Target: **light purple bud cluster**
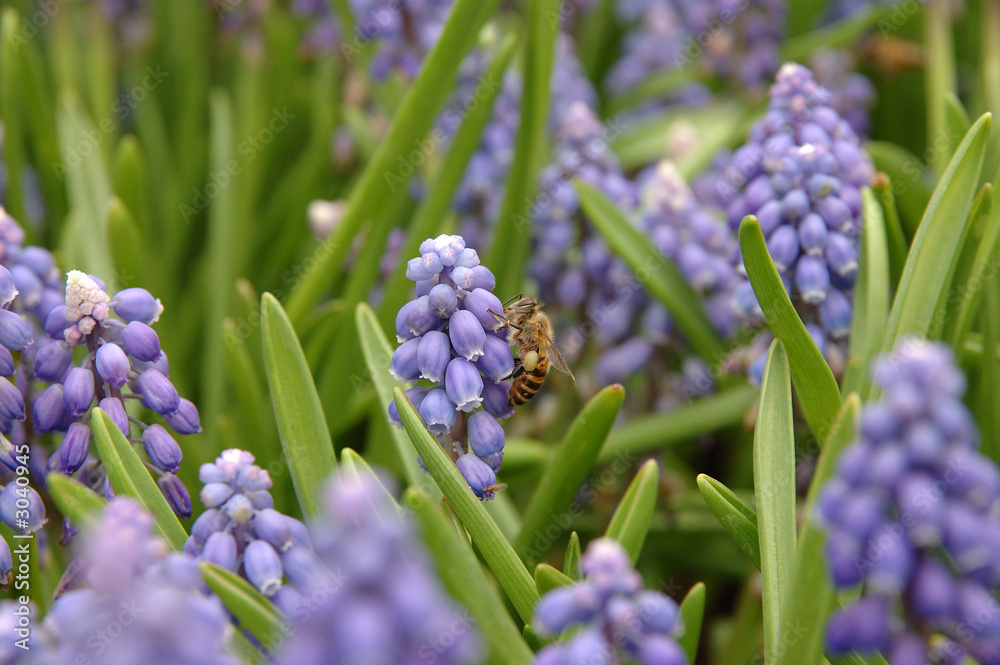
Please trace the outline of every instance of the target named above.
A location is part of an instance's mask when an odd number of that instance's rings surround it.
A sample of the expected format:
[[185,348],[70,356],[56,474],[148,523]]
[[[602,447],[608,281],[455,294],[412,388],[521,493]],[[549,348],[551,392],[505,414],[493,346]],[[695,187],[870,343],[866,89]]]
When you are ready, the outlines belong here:
[[641,576],[633,568],[628,555],[622,546],[612,539],[602,538],[590,543],[580,562],[584,578],[581,582],[553,589],[540,598],[535,608],[532,627],[540,636],[558,636],[571,628],[576,630],[567,642],[550,644],[537,654],[535,665],[568,665],[587,662],[603,663],[636,662],[642,665],[687,665],[687,657],[675,638],[683,632],[677,604],[660,591],[644,590]]
[[426,55],[437,41],[453,5],[452,0],[416,0],[404,3],[391,0],[350,0],[349,5],[355,20],[355,37],[345,42],[344,48],[353,55],[359,55],[363,49],[374,49],[369,64],[372,77],[382,80],[397,70],[411,79],[415,78]]
[[[443,235],[421,242],[419,257],[409,260],[406,275],[416,282],[417,298],[401,307],[396,319],[397,340],[401,343],[392,356],[389,373],[405,384],[427,379],[433,386],[410,388],[407,393],[431,433],[435,435],[453,458],[476,495],[485,500],[493,498],[505,442],[504,430],[497,421],[511,416],[513,411],[507,402],[510,381],[506,380],[514,370],[514,360],[502,322],[493,314],[502,315],[504,306],[493,293],[495,278],[487,267],[480,265],[478,254],[458,235]],[[453,438],[452,430],[460,417],[465,421],[468,447]],[[389,408],[389,421],[401,427],[396,407],[393,403]]]
[[408,519],[401,515],[382,486],[372,478],[342,472],[331,479],[324,495],[323,514],[311,528],[318,556],[297,563],[294,575],[288,574],[294,587],[285,586],[274,602],[295,624],[294,636],[276,656],[277,665],[329,662],[344,663],[410,663],[429,659],[444,665],[462,665],[482,662],[483,647],[469,615],[445,594]]
[[[238,661],[226,651],[233,629],[227,612],[217,597],[201,593],[203,586],[197,561],[186,554],[170,553],[167,543],[154,535],[154,520],[131,499],[123,497],[112,500],[104,511],[99,524],[84,533],[81,555],[83,566],[70,566],[66,575],[82,579],[65,585],[70,589],[59,596],[38,628],[45,632],[46,641],[31,639],[33,662],[91,662],[97,653],[103,665],[131,665],[135,663],[198,663],[202,665],[237,665]],[[52,649],[51,653],[34,656],[36,644]],[[71,570],[86,571],[82,576]]]
[[868,136],[870,122],[869,111],[875,100],[876,94],[874,86],[867,76],[856,71],[856,63],[852,53],[845,50],[823,49],[813,53],[809,61],[809,67],[812,71],[818,84],[830,91],[829,103],[852,128],[859,138],[863,139]]
[[305,524],[273,509],[273,499],[269,491],[272,481],[268,472],[255,464],[252,453],[237,449],[227,449],[214,462],[203,464],[199,471],[199,479],[203,484],[200,497],[207,510],[196,519],[184,549],[189,554],[241,574],[266,596],[272,597],[281,589],[286,571],[282,561],[311,555],[311,543]]
[[[850,125],[828,104],[829,93],[815,82],[809,69],[791,62],[781,68],[770,91],[769,111],[750,131],[748,142],[733,153],[714,182],[717,202],[724,206],[730,224],[735,231],[746,214],[756,215],[767,241],[767,247],[790,295],[804,321],[824,331],[826,358],[837,371],[842,362],[843,344],[851,325],[853,288],[858,266],[858,238],[860,231],[861,188],[869,183],[875,169]],[[758,319],[761,313],[748,280],[735,287],[732,304],[738,315],[746,320]]]
[[845,589],[863,585],[860,599],[832,615],[827,626],[827,650],[830,655],[881,652],[892,663],[928,663],[930,643],[948,657],[938,662],[959,663],[969,654],[983,665],[1000,664],[1000,620],[992,591],[1000,585],[1000,472],[995,463],[977,451],[979,432],[962,399],[966,383],[949,346],[913,339],[902,341],[892,352],[878,359],[873,366],[873,383],[881,392],[882,398],[863,407],[858,438],[840,453],[835,476],[823,487],[818,506],[827,531],[826,556],[835,587]]
[[340,24],[331,12],[329,3],[324,0],[294,0],[292,7],[293,13],[304,18],[309,22],[301,44],[301,50],[309,58],[332,53],[336,51],[341,38]]
[[151,8],[148,0],[97,0],[96,2],[102,13],[114,26],[121,44],[131,48],[135,48],[145,44],[150,36],[150,27],[149,16]]

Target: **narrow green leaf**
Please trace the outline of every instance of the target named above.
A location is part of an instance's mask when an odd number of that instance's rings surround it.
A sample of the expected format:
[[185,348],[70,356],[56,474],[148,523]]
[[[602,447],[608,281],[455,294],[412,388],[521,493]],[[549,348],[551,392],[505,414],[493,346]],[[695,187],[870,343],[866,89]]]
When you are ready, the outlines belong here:
[[77,526],[84,526],[96,522],[106,503],[105,499],[77,481],[57,472],[46,475],[46,485],[49,493],[61,513]]
[[[948,305],[954,306],[957,298],[957,312],[950,311],[948,341],[954,349],[959,350],[964,340],[970,331],[983,299],[984,285],[995,277],[1000,269],[1000,258],[997,251],[1000,246],[1000,205],[995,200],[988,211],[988,215],[980,233],[970,233],[966,243],[967,250],[963,250],[959,267],[966,268],[961,280],[957,281],[949,291]],[[974,255],[966,264],[965,256]]]
[[826,619],[834,606],[835,598],[823,551],[824,533],[815,522],[816,503],[823,486],[836,468],[836,461],[841,451],[854,437],[856,422],[861,403],[856,392],[847,395],[827,439],[823,444],[806,501],[790,591],[786,599],[787,620],[781,629],[781,644],[795,644],[794,648],[778,649],[776,665],[818,665],[822,662]]
[[554,524],[560,534],[567,532],[573,517],[582,511],[571,504],[596,462],[598,453],[605,441],[624,400],[624,390],[619,384],[605,387],[587,403],[571,424],[555,453],[550,459],[525,511],[522,527],[513,545],[525,563],[530,566],[541,559],[545,552],[537,547],[544,543],[546,551],[554,542],[548,534]]
[[[380,411],[388,419],[388,409],[392,401],[393,388],[397,387],[406,388],[388,373],[393,350],[368,303],[358,303],[355,318],[361,345],[369,373],[377,394]],[[420,487],[423,492],[433,497],[438,494],[437,489],[432,480],[420,469],[409,438],[404,431],[391,427],[393,441],[408,484],[412,486]]]
[[[302,320],[321,298],[329,285],[340,272],[353,240],[365,222],[372,219],[393,188],[404,187],[410,176],[397,174],[398,164],[412,149],[413,144],[425,137],[432,126],[438,112],[452,91],[454,78],[466,52],[472,47],[475,35],[499,4],[499,0],[457,0],[439,37],[422,64],[420,72],[394,116],[391,125],[372,158],[366,165],[348,199],[347,210],[337,229],[321,247],[324,259],[318,263],[317,269],[298,282],[289,297],[287,306],[290,318],[296,323]],[[396,182],[390,175],[398,176],[402,182]]]
[[791,364],[791,375],[806,421],[817,438],[824,438],[840,406],[840,397],[837,383],[829,366],[812,339],[794,308],[767,248],[765,239],[756,218],[748,215],[741,223],[739,234],[740,246],[746,270],[758,302],[774,335],[784,342]]
[[573,584],[574,580],[549,564],[541,563],[536,566],[534,577],[535,583],[539,594],[543,595],[549,591],[556,588]]
[[756,513],[722,483],[704,474],[698,474],[697,484],[707,505],[720,523],[758,570],[761,566],[760,547]]
[[967,112],[962,103],[954,92],[950,91],[945,95],[945,118],[947,130],[947,137],[955,139],[949,141],[949,158],[951,152],[957,145],[954,141],[966,134],[971,125],[971,120]]
[[755,401],[758,393],[757,389],[748,383],[742,383],[707,397],[696,400],[685,406],[669,413],[640,415],[613,429],[598,456],[598,462],[608,462],[620,456],[638,455],[658,450],[717,431],[740,424]]
[[934,0],[927,3],[923,13],[924,42],[926,55],[924,71],[925,77],[925,105],[927,116],[926,145],[943,143],[949,148],[945,150],[928,151],[931,166],[941,173],[940,166],[950,154],[950,150],[954,145],[954,138],[949,133],[947,104],[949,95],[954,96],[957,91],[954,48],[953,42],[951,10],[943,0]]
[[[1000,463],[1000,414],[996,408],[1000,401],[1000,355],[993,353],[984,356],[981,362],[980,383],[980,412],[979,422],[982,433],[982,452],[995,462]],[[985,287],[984,305],[980,314],[985,347],[989,349],[1000,348],[1000,283],[992,279]]]
[[208,562],[201,562],[199,566],[203,579],[209,588],[239,621],[241,627],[246,629],[269,653],[278,647],[286,640],[290,629],[272,602],[263,596],[245,580],[229,570]]
[[685,652],[689,663],[695,663],[698,651],[706,601],[706,588],[703,582],[697,582],[688,592],[680,605],[680,614],[684,627],[684,633],[677,641]]
[[884,173],[879,173],[872,179],[872,188],[879,200],[886,225],[886,240],[889,259],[890,283],[893,289],[899,284],[909,247],[901,223],[894,193],[893,183],[888,175]]
[[651,244],[650,240],[631,223],[617,207],[596,189],[578,181],[576,185],[582,208],[594,227],[603,237],[614,252],[622,257],[631,268],[638,282],[642,285],[668,309],[693,349],[711,363],[725,352],[723,345],[702,307],[701,300],[671,262]]
[[454,524],[441,513],[438,501],[427,496],[415,488],[410,488],[403,494],[404,501],[419,520],[423,539],[436,561],[439,575],[448,592],[466,607],[475,619],[491,650],[491,655],[486,662],[508,665],[528,665],[533,656],[495,587],[486,577],[478,560],[466,540],[455,528]]
[[118,197],[112,197],[109,203],[107,227],[113,262],[115,268],[112,283],[109,288],[115,290],[150,282],[146,278],[146,269],[150,262],[146,259],[144,246],[132,214]]
[[788,361],[781,339],[776,339],[771,343],[763,376],[754,435],[754,480],[760,548],[764,615],[764,649],[766,662],[774,662],[780,645],[780,634],[787,616],[785,602],[790,589],[796,548],[795,483],[795,449],[793,427],[793,411]]
[[839,20],[807,33],[785,40],[781,47],[782,61],[805,61],[818,49],[844,48],[850,46],[871,27],[875,25],[885,9],[879,6],[867,6]]
[[21,34],[22,18],[14,7],[6,6],[0,16],[0,115],[3,119],[4,127],[3,159],[5,166],[5,181],[4,204],[11,215],[20,220],[24,220],[25,208],[21,176],[26,165],[26,148],[24,144],[22,122],[24,113],[21,89],[21,72],[18,66],[18,52],[21,41],[25,41]]
[[332,442],[313,381],[300,344],[290,321],[276,298],[269,293],[264,293],[261,300],[261,327],[265,369],[282,447],[299,503],[305,515],[314,516],[319,513],[319,493],[327,477],[334,471],[336,464]]
[[630,484],[612,517],[605,536],[617,540],[629,554],[633,562],[638,561],[654,512],[659,489],[659,469],[655,460],[650,459],[643,464]]
[[272,411],[263,379],[251,355],[247,337],[232,318],[224,321],[224,351],[229,382],[238,411],[238,418],[246,435],[256,437],[254,452],[260,459],[269,460],[278,459],[281,454],[280,445]]
[[990,115],[986,114],[977,120],[961,142],[935,189],[913,241],[893,304],[883,344],[883,350],[890,350],[900,338],[910,335],[923,335],[931,327],[939,295],[948,288],[960,242],[967,224],[971,203],[979,185],[979,175],[989,134]]
[[582,553],[579,535],[575,530],[570,534],[570,538],[565,552],[563,573],[574,580],[580,579],[580,560]]
[[697,81],[697,75],[694,67],[669,67],[655,72],[639,83],[611,100],[608,105],[607,116],[613,117],[626,112],[652,100],[661,100],[669,96],[682,87]]
[[854,289],[855,299],[847,362],[843,381],[842,394],[857,392],[863,397],[867,395],[870,364],[873,358],[880,352],[885,323],[888,317],[890,292],[889,275],[889,263],[885,224],[881,206],[870,188],[866,187],[862,189],[862,228],[859,259],[859,268]]
[[925,183],[925,165],[918,157],[897,144],[886,142],[874,141],[866,144],[865,148],[875,163],[877,169],[886,174],[891,180],[893,195],[898,205],[906,235],[911,238],[915,235],[918,225],[931,196],[931,191]]
[[153,515],[157,529],[173,550],[180,551],[183,547],[188,535],[128,440],[103,410],[96,408],[92,412],[90,425],[101,460],[116,495],[129,495]]
[[512,162],[508,171],[505,191],[486,264],[491,267],[496,277],[496,293],[513,295],[518,292],[524,275],[524,268],[529,257],[531,214],[538,180],[537,175],[546,154],[546,124],[549,107],[550,83],[560,23],[558,19],[560,0],[534,0],[526,5],[527,38],[524,56],[523,93],[521,98],[519,123]]
[[453,510],[470,535],[474,543],[524,622],[530,622],[534,605],[538,598],[533,579],[478,498],[474,495],[455,465],[432,435],[427,431],[421,418],[400,388],[393,388],[394,399],[402,422],[417,452]]
[[148,237],[150,219],[147,218],[147,170],[142,149],[135,135],[128,134],[122,137],[116,146],[112,164],[112,179],[114,192],[120,199],[125,208],[131,212],[134,217],[139,235]]

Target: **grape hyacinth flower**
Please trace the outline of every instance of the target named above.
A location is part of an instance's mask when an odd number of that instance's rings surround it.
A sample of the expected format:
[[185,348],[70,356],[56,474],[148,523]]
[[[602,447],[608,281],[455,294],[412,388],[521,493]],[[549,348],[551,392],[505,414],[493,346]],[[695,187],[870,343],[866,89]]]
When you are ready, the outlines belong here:
[[[768,249],[797,309],[815,337],[821,331],[826,358],[837,371],[843,360],[843,344],[851,325],[853,288],[858,265],[858,237],[860,232],[861,188],[869,183],[875,169],[850,125],[829,104],[829,93],[815,82],[809,69],[790,62],[780,69],[770,92],[770,103],[766,115],[751,128],[748,142],[732,154],[715,183],[717,199],[725,208],[729,223],[735,231],[746,214],[756,215],[766,238]],[[741,317],[751,321],[761,315],[748,280],[734,289],[733,306]]]
[[293,588],[275,599],[280,609],[295,622],[295,636],[275,655],[277,665],[330,662],[345,663],[409,663],[432,658],[435,663],[462,665],[482,662],[483,648],[470,615],[447,596],[433,572],[430,561],[408,518],[399,513],[390,496],[374,477],[339,472],[329,482],[324,495],[323,514],[311,527],[318,558],[311,559],[307,565],[295,565]]
[[340,41],[340,25],[336,18],[330,10],[330,5],[324,0],[294,0],[292,7],[293,13],[308,20],[309,24],[301,44],[301,50],[309,59],[335,52]]
[[[421,256],[408,261],[406,276],[416,282],[416,298],[401,307],[396,319],[397,339],[401,344],[393,354],[389,371],[399,381],[410,384],[425,379],[431,386],[415,386],[406,391],[431,434],[435,435],[480,500],[491,500],[499,487],[495,478],[503,456],[505,434],[498,421],[510,417],[514,410],[506,403],[510,383],[507,379],[514,369],[514,360],[502,322],[492,313],[503,314],[503,305],[493,293],[495,278],[489,269],[481,265],[477,253],[458,235],[442,235],[420,243]],[[395,404],[389,406],[389,419],[395,426],[401,426]]]
[[411,79],[415,78],[426,55],[437,41],[451,10],[453,0],[422,0],[403,3],[384,0],[350,0],[349,5],[355,19],[355,38],[342,43],[342,50],[349,60],[374,42],[375,50],[369,64],[372,76],[380,81],[396,70]]
[[207,509],[195,520],[184,549],[189,554],[242,574],[266,596],[274,596],[282,586],[284,574],[282,559],[287,555],[295,558],[299,549],[311,554],[311,543],[305,524],[273,509],[274,504],[270,491],[272,481],[268,472],[254,464],[255,458],[251,453],[237,449],[227,449],[214,462],[203,464],[199,470],[199,480],[204,483],[199,496]]
[[576,630],[568,642],[551,644],[537,654],[535,665],[566,665],[583,662],[617,663],[636,662],[642,665],[687,665],[687,657],[675,639],[684,631],[677,604],[662,592],[643,589],[642,577],[633,569],[627,553],[619,543],[609,538],[601,538],[590,543],[579,562],[584,579],[574,584],[553,589],[540,598],[535,608],[532,627],[540,636],[557,636],[571,628]]
[[[233,631],[227,611],[217,597],[200,593],[202,583],[197,561],[186,554],[172,553],[165,542],[154,535],[154,519],[129,497],[117,497],[109,503],[95,528],[84,532],[82,554],[86,585],[63,592],[52,606],[43,624],[58,657],[53,662],[89,662],[98,653],[102,665],[133,665],[140,662],[195,663],[206,665],[238,665],[238,661],[225,651]],[[125,627],[114,632],[109,626]]]
[[979,435],[972,416],[962,401],[966,383],[949,346],[908,338],[873,364],[873,383],[881,392],[881,399],[862,408],[858,438],[839,454],[836,473],[823,488],[818,505],[827,533],[826,556],[836,589],[862,588],[860,599],[832,615],[827,625],[827,653],[834,656],[856,651],[866,655],[880,651],[891,663],[962,662],[968,654],[984,665],[1000,664],[1000,623],[992,591],[1000,585],[1000,468],[977,450]]
[[875,100],[875,89],[868,77],[855,71],[856,62],[851,52],[840,49],[822,49],[813,53],[809,62],[809,67],[814,74],[817,83],[830,91],[830,104],[852,128],[859,138],[863,139],[867,137],[870,123],[869,111]]

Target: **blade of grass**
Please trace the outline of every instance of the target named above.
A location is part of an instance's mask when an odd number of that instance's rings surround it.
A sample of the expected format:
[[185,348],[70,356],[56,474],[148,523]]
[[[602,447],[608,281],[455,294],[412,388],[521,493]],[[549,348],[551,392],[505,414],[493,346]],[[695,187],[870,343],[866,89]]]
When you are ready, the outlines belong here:
[[605,535],[620,542],[635,563],[638,559],[649,529],[658,495],[659,469],[655,460],[650,459],[643,464],[630,484],[611,519]]
[[300,506],[306,516],[316,516],[319,512],[320,491],[325,480],[335,470],[336,464],[332,442],[315,386],[298,339],[290,321],[276,298],[269,293],[264,293],[261,300],[261,327],[265,369],[276,421],[284,455]]
[[573,584],[573,580],[562,572],[550,565],[542,563],[536,566],[534,578],[539,595],[542,595],[556,588]]
[[106,504],[105,499],[77,481],[57,472],[46,475],[46,484],[48,492],[64,517],[68,518],[73,524],[81,527],[96,523],[101,512]]
[[570,535],[564,559],[563,573],[574,580],[580,579],[580,560],[582,553],[579,535],[575,530]]
[[878,170],[887,174],[891,180],[893,193],[901,214],[904,230],[908,238],[912,238],[916,233],[919,223],[931,196],[931,190],[925,182],[925,165],[918,157],[897,144],[887,142],[873,141],[865,145],[866,150],[872,158]]
[[706,601],[706,588],[703,582],[697,582],[688,592],[680,604],[680,614],[684,627],[684,632],[678,640],[686,655],[689,663],[695,663],[698,651]]
[[697,484],[708,507],[740,548],[759,570],[761,566],[760,547],[756,513],[722,483],[704,474],[698,474]]
[[897,287],[903,271],[909,247],[900,220],[893,188],[893,183],[887,174],[879,173],[873,178],[872,188],[879,200],[886,225],[886,240],[889,259],[890,281],[893,291]]
[[[979,236],[971,235],[966,244],[974,255],[968,265],[968,274],[954,285],[951,291],[958,298],[957,311],[950,320],[948,340],[953,349],[959,351],[972,327],[973,322],[982,302],[985,289],[984,285],[994,279],[1000,269],[1000,259],[998,259],[998,247],[1000,247],[1000,204],[994,202]],[[957,304],[949,297],[949,305]]]

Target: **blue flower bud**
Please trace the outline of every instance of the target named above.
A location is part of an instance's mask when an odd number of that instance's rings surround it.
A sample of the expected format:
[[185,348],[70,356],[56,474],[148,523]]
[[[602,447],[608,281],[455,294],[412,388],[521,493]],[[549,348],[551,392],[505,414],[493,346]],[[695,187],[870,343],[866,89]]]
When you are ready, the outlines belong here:
[[15,285],[13,277],[6,267],[0,265],[0,307],[4,308],[11,303],[18,294],[18,290]]
[[44,330],[49,337],[56,340],[64,340],[63,331],[75,324],[66,318],[66,313],[67,309],[65,305],[59,305],[51,310],[45,319]]
[[781,202],[781,213],[784,219],[793,221],[798,220],[810,212],[810,203],[809,198],[805,191],[801,189],[794,189],[787,193],[783,198]]
[[404,383],[416,381],[420,376],[420,371],[418,363],[418,351],[423,342],[423,337],[418,337],[405,342],[394,351],[391,359],[389,372],[397,380]]
[[34,341],[30,326],[21,315],[6,309],[0,309],[0,344],[12,351],[22,351],[30,347]]
[[448,318],[458,310],[458,298],[453,288],[444,284],[436,284],[430,291],[428,295],[428,303],[433,313],[440,318]]
[[685,652],[676,640],[662,635],[652,635],[643,639],[638,651],[638,660],[641,665],[687,665],[688,661]]
[[[209,508],[216,508],[226,503],[234,494],[234,490],[227,483],[219,482],[209,482],[203,486],[199,494],[201,500],[204,505]],[[204,470],[206,465],[203,465],[200,470]]]
[[890,538],[890,543],[883,544],[884,538],[879,538],[874,546],[877,556],[869,550],[871,561],[865,577],[866,590],[873,594],[890,596],[900,594],[905,588],[912,573],[915,562],[915,554],[910,543],[903,537]]
[[177,411],[179,404],[179,396],[175,388],[165,376],[155,369],[149,369],[139,374],[136,384],[146,406],[161,415],[171,414]]
[[767,238],[781,223],[780,203],[772,200],[764,204],[756,213],[761,229]]
[[0,537],[0,583],[6,585],[9,581],[8,575],[9,576],[13,568],[13,560],[11,551],[7,542],[4,538]]
[[490,310],[501,316],[503,315],[503,307],[501,302],[491,291],[479,288],[471,291],[466,297],[463,303],[463,308],[473,314],[485,330],[497,330],[503,323],[492,314]]
[[543,595],[536,605],[532,622],[533,630],[543,636],[558,635],[572,625],[589,623],[596,617],[600,607],[600,599],[587,584],[576,584],[556,588]]
[[216,565],[234,572],[236,571],[237,544],[233,535],[227,532],[217,532],[210,535],[207,539],[204,546],[201,557],[202,560]]
[[0,379],[0,418],[7,420],[23,420],[25,417],[25,407],[23,395],[19,389],[6,379]]
[[638,592],[634,597],[634,601],[639,611],[639,616],[644,633],[671,633],[677,625],[679,616],[679,608],[676,602],[661,592],[648,590]]
[[436,435],[441,435],[451,430],[456,421],[456,409],[445,390],[439,388],[428,391],[420,404],[419,413],[427,426],[428,431]]
[[[47,521],[44,503],[36,491],[30,486],[22,486],[15,482],[8,482],[0,493],[0,520],[16,533],[21,534],[29,532],[36,532],[42,528]],[[28,519],[23,518],[26,510]],[[23,506],[26,500],[27,507]]]
[[62,290],[51,288],[44,288],[38,301],[33,311],[36,316],[38,321],[44,322],[53,310],[61,305],[64,305],[65,300]]
[[890,643],[891,635],[888,604],[885,598],[873,596],[863,598],[854,605],[835,613],[828,621],[826,639],[827,650],[830,655],[845,655],[855,650],[861,653],[873,653],[877,651],[886,651]]
[[71,475],[81,468],[89,455],[91,431],[87,426],[81,423],[76,422],[71,424],[59,447],[60,468],[63,473]]
[[796,264],[795,279],[796,286],[805,302],[814,304],[823,302],[827,295],[830,284],[830,276],[825,262],[817,257],[807,255],[801,258]]
[[[404,393],[413,405],[415,409],[419,412],[420,407],[423,400],[429,389],[419,386],[415,387],[405,390]],[[399,428],[402,428],[402,425],[397,408],[394,401],[390,401],[388,408],[388,418],[390,423]]]
[[69,417],[74,420],[79,418],[90,408],[95,396],[94,378],[92,372],[80,367],[74,367],[68,371],[64,385],[63,400],[66,411]]
[[467,310],[459,310],[449,320],[449,337],[456,353],[463,358],[470,361],[474,360],[483,355],[486,336],[484,328],[475,315]]
[[509,392],[511,385],[511,381],[504,381],[497,383],[489,381],[484,383],[483,396],[483,409],[499,420],[503,420],[511,417],[515,411],[509,404]]
[[160,356],[161,351],[159,338],[154,330],[146,324],[140,321],[132,321],[125,326],[121,333],[121,339],[126,353],[142,361],[155,362]]
[[0,346],[0,377],[12,377],[15,372],[15,367],[13,357],[9,350],[2,346]]
[[127,322],[140,321],[148,325],[156,322],[163,310],[162,303],[143,288],[134,287],[121,290],[111,299],[110,306],[118,316]]
[[259,511],[254,516],[252,522],[253,533],[258,538],[269,543],[277,552],[284,552],[292,546],[293,542],[290,528],[284,516],[273,509],[268,508]]
[[[451,345],[448,335],[438,331],[429,331],[419,338],[420,344],[416,356],[416,360],[420,378],[427,379],[436,383],[441,383],[444,378],[444,374],[451,357]],[[411,342],[407,342],[396,351],[400,349]],[[450,287],[445,287],[452,292]]]
[[189,519],[192,514],[192,503],[190,495],[186,487],[180,479],[175,475],[171,473],[164,473],[157,479],[157,483],[163,495],[166,499],[172,510],[175,514],[182,519]]
[[39,348],[35,354],[34,363],[34,373],[38,379],[49,382],[61,382],[72,362],[73,357],[72,350],[64,341],[57,340],[47,342]]
[[412,335],[417,336],[421,335],[428,331],[438,329],[441,324],[441,318],[435,315],[431,309],[429,301],[429,296],[420,296],[407,307],[406,325]]
[[123,434],[127,437],[130,435],[130,424],[127,413],[120,398],[114,397],[105,397],[99,401],[98,407],[104,411],[111,419]]
[[495,382],[510,376],[514,369],[514,360],[508,343],[491,334],[486,336],[483,355],[475,361],[476,366],[485,377]]
[[914,608],[924,620],[934,622],[945,622],[953,616],[957,609],[957,588],[953,576],[937,561],[924,557],[916,569],[909,593]]
[[471,412],[482,404],[482,396],[484,385],[481,374],[473,363],[463,358],[455,358],[450,361],[446,370],[445,383],[448,398],[453,402],[455,408],[460,411]]
[[302,593],[309,593],[323,585],[329,575],[328,571],[314,551],[297,545],[292,547],[282,554],[281,558],[285,574],[291,584]]
[[477,456],[471,453],[459,455],[456,465],[473,492],[482,500],[492,500],[495,496],[495,490],[491,489],[496,485],[496,479],[495,472]]
[[817,206],[817,211],[824,220],[829,230],[843,232],[849,231],[853,223],[853,215],[848,205],[835,196],[828,196],[820,201]]
[[216,509],[212,508],[202,513],[195,521],[191,528],[191,537],[202,546],[212,534],[224,530],[229,523],[229,518],[223,513]]
[[505,433],[502,427],[493,416],[484,411],[476,411],[470,415],[467,423],[469,448],[471,452],[488,464],[493,471],[498,471],[502,461],[505,442]]
[[828,238],[825,249],[825,256],[828,264],[835,278],[840,277],[836,285],[840,288],[849,288],[853,286],[858,268],[858,251],[856,246],[848,237],[841,233],[831,233]]
[[[29,308],[34,308],[42,297],[43,284],[36,274],[29,268],[23,265],[14,265],[8,274],[12,277],[18,298],[18,302]],[[0,299],[4,293],[5,285],[3,276],[0,272]]]
[[263,540],[254,540],[246,546],[243,556],[243,565],[247,578],[265,597],[272,597],[282,584],[283,572],[282,563],[278,554],[270,544]]
[[155,468],[172,473],[176,472],[182,459],[182,453],[179,446],[163,426],[154,423],[142,431],[142,437],[144,448]]
[[433,277],[435,273],[431,272],[426,268],[422,256],[408,260],[405,274],[408,279],[415,282],[427,280]]
[[40,435],[49,432],[62,422],[66,414],[63,398],[63,384],[52,384],[45,389],[35,401],[32,407],[32,423],[34,431]]
[[767,241],[768,250],[779,272],[785,272],[793,266],[799,255],[799,243],[798,236],[794,227],[787,225],[782,225],[773,232]]
[[828,231],[825,223],[821,217],[814,213],[810,213],[803,218],[798,227],[798,237],[800,246],[805,253],[812,256],[823,256],[828,236]]
[[850,302],[843,293],[832,288],[826,295],[826,298],[820,306],[820,320],[825,329],[836,339],[846,336],[850,331],[852,316],[852,307]]
[[106,382],[114,388],[121,388],[128,380],[131,369],[128,357],[121,347],[113,343],[105,343],[97,349],[95,356],[95,366],[99,376]]
[[184,435],[197,434],[201,432],[200,419],[199,413],[197,408],[191,401],[184,398],[180,398],[178,408],[176,412],[172,414],[167,414],[163,416],[166,422],[179,434]]

